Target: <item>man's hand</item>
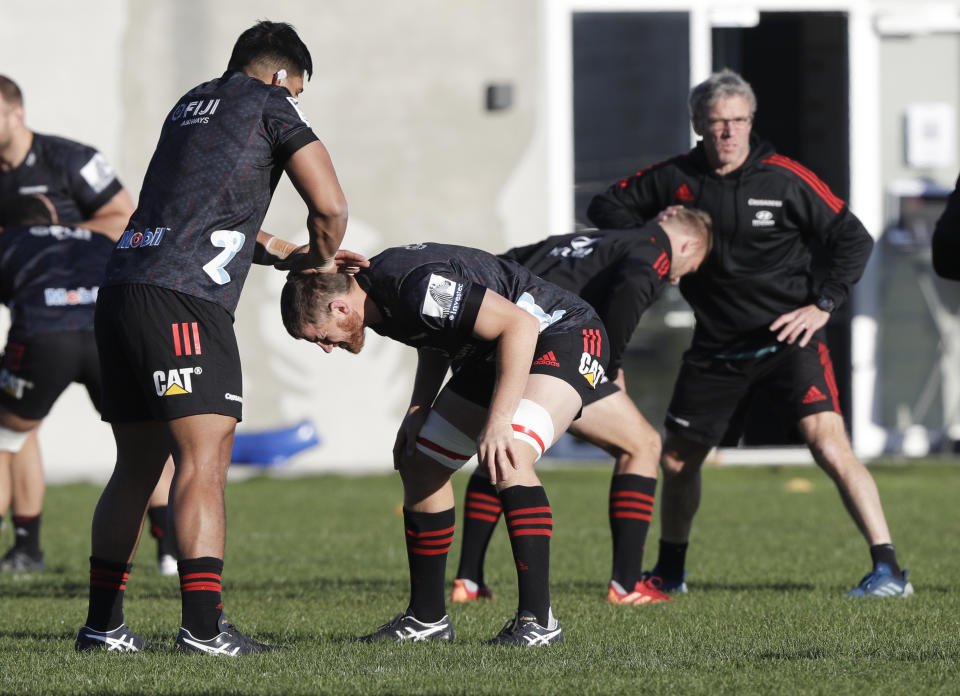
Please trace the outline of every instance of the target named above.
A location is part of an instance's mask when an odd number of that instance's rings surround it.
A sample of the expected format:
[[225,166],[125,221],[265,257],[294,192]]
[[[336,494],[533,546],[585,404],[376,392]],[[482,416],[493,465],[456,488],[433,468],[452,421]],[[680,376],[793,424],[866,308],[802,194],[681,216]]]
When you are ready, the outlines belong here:
[[779,331],[777,341],[792,344],[799,340],[799,346],[804,347],[808,344],[815,332],[825,325],[830,317],[830,313],[822,310],[811,304],[781,315],[769,327],[770,331],[775,332]]
[[287,258],[275,264],[275,268],[293,273],[303,273],[307,274],[323,272],[337,272],[354,273],[362,267],[368,267],[370,263],[365,256],[359,253],[341,249],[335,255],[332,259],[319,259],[310,253],[309,245],[304,245],[294,250]]
[[671,205],[659,212],[655,218],[655,222],[659,223],[667,219],[669,219],[677,215],[678,211],[685,207],[681,205]]
[[401,424],[397,434],[393,450],[394,469],[399,470],[416,452],[416,440],[428,416],[430,409],[417,406],[411,406]]
[[517,444],[511,423],[507,421],[488,422],[477,437],[479,466],[486,467],[489,474],[490,482],[494,485],[507,479],[514,470],[519,469],[519,460],[515,448]]

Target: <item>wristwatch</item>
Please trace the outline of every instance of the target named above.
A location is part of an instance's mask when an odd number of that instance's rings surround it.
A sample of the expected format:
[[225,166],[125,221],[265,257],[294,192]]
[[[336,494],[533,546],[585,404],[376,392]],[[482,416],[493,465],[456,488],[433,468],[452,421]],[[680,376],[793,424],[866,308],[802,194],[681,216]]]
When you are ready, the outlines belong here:
[[819,296],[815,301],[815,305],[821,310],[829,313],[833,312],[836,306],[835,302],[831,298],[823,296]]

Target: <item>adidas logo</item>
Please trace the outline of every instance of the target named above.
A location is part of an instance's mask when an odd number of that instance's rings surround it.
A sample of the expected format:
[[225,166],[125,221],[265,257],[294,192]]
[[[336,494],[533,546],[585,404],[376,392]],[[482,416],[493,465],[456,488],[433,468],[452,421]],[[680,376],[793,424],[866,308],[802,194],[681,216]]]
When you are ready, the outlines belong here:
[[814,385],[810,387],[802,401],[803,404],[808,404],[826,400],[829,398],[825,395]]
[[560,364],[557,360],[553,351],[549,351],[549,352],[543,355],[534,361],[533,365],[547,365],[556,367],[560,367]]
[[694,201],[694,197],[688,185],[684,184],[674,192],[674,196],[675,200],[682,201],[690,202]]

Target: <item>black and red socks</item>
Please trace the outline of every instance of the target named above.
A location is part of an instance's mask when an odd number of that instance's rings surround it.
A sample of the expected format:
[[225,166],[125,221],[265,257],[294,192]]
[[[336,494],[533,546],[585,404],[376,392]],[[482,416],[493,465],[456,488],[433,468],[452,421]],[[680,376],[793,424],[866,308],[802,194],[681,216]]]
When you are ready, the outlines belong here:
[[38,558],[42,555],[39,546],[41,520],[42,514],[26,516],[13,515],[14,541],[15,548],[24,552],[33,558]]
[[223,560],[215,557],[201,557],[178,561],[182,603],[182,627],[189,631],[197,640],[209,640],[219,634],[218,622],[222,612],[221,579],[223,567]]
[[470,477],[466,491],[463,524],[461,554],[456,577],[472,580],[479,585],[484,585],[483,568],[486,551],[490,540],[502,513],[502,507],[497,490],[487,477],[475,474]]
[[147,511],[150,527],[151,536],[158,541],[158,558],[165,556],[170,556],[176,559],[177,553],[175,539],[173,534],[169,533],[167,520],[168,510],[167,505],[149,507]]
[[540,486],[513,486],[499,491],[518,575],[519,610],[534,613],[540,626],[548,626],[550,607],[549,574],[550,539],[552,535],[553,523],[552,512],[544,488]]
[[132,564],[120,562],[113,562],[91,556],[90,563],[89,598],[88,613],[85,625],[96,631],[109,631],[117,628],[124,623],[123,599]]
[[446,615],[445,604],[445,578],[446,560],[455,530],[455,512],[454,508],[435,513],[416,512],[403,508],[407,553],[410,572],[410,603],[407,611],[421,622],[432,623],[441,619]]
[[642,572],[643,556],[646,537],[648,532],[653,510],[657,479],[631,474],[616,474],[612,477],[609,498],[609,518],[613,547],[613,566],[611,578],[628,592],[632,591]]

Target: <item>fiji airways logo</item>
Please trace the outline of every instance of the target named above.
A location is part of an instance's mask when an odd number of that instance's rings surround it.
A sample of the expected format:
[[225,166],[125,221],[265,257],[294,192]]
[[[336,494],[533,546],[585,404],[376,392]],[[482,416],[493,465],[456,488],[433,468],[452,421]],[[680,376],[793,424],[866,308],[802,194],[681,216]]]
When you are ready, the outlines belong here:
[[197,124],[205,124],[209,122],[209,118],[214,115],[220,102],[220,99],[201,100],[179,103],[173,110],[170,116],[170,120],[174,122],[180,121],[180,126],[185,126]]
[[192,376],[202,374],[202,367],[188,367],[184,368],[165,370],[158,370],[153,373],[153,381],[155,386],[156,394],[161,397],[188,394],[192,393]]

